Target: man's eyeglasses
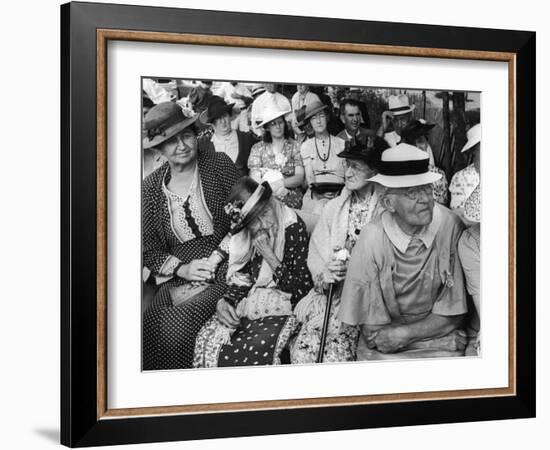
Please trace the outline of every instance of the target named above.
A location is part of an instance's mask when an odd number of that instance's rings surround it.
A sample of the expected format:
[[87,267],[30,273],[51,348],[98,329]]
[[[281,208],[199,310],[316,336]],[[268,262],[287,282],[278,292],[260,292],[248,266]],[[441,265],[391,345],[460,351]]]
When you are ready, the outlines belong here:
[[433,188],[431,184],[407,188],[390,188],[387,193],[394,194],[403,195],[414,201],[418,200],[421,194],[425,194],[430,199],[433,195]]

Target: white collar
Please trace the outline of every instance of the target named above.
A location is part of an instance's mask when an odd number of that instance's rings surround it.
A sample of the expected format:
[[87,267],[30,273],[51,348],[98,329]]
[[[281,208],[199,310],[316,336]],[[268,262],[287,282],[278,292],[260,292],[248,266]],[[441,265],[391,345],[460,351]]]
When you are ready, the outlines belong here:
[[211,141],[215,143],[215,142],[224,143],[231,140],[235,139],[237,135],[236,131],[232,130],[230,133],[224,136],[219,136],[214,133],[212,136]]
[[441,221],[441,212],[437,203],[434,206],[432,222],[419,234],[412,236],[405,233],[399,226],[395,220],[392,213],[386,211],[382,216],[382,224],[386,234],[392,243],[401,253],[405,253],[412,239],[416,238],[421,240],[427,248],[430,248],[440,227]]
[[358,128],[355,134],[356,135],[350,135],[347,129],[344,128],[344,130],[346,134],[349,139],[350,140],[359,135],[360,131],[360,128]]

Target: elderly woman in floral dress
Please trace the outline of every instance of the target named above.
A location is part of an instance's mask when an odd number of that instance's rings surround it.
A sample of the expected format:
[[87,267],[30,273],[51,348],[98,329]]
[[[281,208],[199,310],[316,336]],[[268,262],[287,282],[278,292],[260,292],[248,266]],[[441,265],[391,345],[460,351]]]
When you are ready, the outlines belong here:
[[186,116],[180,106],[170,101],[154,106],[144,118],[145,137],[143,143],[143,148],[155,148],[167,161],[144,179],[142,187],[143,216],[142,229],[142,243],[143,261],[160,287],[150,307],[145,311],[143,319],[143,370],[177,369],[191,367],[196,334],[202,326],[214,313],[217,301],[226,291],[225,276],[227,264],[219,264],[227,255],[222,242],[229,230],[230,220],[224,210],[224,200],[239,177],[236,167],[225,153],[198,150],[195,126],[196,116]]
[[348,143],[345,150],[338,155],[345,163],[345,186],[340,196],[327,203],[311,236],[308,259],[308,266],[314,279],[314,287],[295,309],[295,313],[302,326],[298,336],[291,346],[291,363],[312,363],[316,361],[319,350],[321,331],[327,299],[326,293],[330,284],[334,284],[332,306],[323,362],[354,361],[359,333],[358,328],[344,324],[336,318],[344,279],[346,274],[347,259],[364,225],[378,216],[381,212],[380,199],[381,186],[369,181],[376,174],[382,151],[389,147],[385,140],[379,137],[365,136],[364,140]]
[[301,188],[304,178],[304,170],[299,145],[290,136],[289,126],[284,117],[291,111],[272,105],[264,113],[264,121],[260,124],[264,129],[262,141],[257,143],[252,147],[248,161],[248,167],[252,178],[258,182],[265,180],[269,182],[276,197],[286,205],[292,208],[301,209],[303,194]]

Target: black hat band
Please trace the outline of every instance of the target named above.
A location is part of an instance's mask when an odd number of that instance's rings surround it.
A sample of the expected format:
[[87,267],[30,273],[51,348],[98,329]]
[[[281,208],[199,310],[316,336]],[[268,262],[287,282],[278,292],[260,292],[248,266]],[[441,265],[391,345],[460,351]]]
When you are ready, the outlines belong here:
[[415,175],[429,172],[429,159],[427,158],[419,160],[397,161],[381,161],[379,164],[379,173],[383,175],[392,176]]

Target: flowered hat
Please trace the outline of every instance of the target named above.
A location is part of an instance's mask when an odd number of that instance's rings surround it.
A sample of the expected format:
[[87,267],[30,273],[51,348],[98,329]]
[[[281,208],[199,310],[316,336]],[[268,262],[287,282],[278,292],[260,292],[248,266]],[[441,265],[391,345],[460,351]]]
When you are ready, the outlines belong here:
[[230,234],[236,234],[242,230],[261,214],[272,195],[272,190],[268,182],[264,182],[260,184],[253,182],[257,185],[254,191],[246,200],[240,199],[226,204],[224,208],[226,213],[230,218],[231,223],[230,228]]
[[160,103],[151,108],[144,117],[143,126],[146,134],[143,140],[143,148],[146,149],[154,147],[169,139],[181,131],[193,124],[197,119],[199,115],[194,115],[188,111],[184,111],[178,104],[169,101]]
[[379,173],[370,179],[372,181],[377,182],[385,187],[394,188],[419,186],[432,183],[440,179],[442,174],[429,171],[429,157],[426,152],[412,145],[400,142],[397,146],[389,148],[382,153],[381,160],[379,164]]

